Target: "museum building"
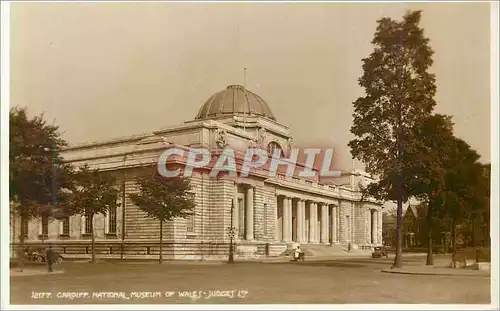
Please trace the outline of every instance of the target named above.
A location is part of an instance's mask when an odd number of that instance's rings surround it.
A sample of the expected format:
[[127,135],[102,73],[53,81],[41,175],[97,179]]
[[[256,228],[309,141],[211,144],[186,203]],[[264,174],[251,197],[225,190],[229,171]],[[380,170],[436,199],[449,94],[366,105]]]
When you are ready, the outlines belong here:
[[[294,175],[292,179],[280,173],[270,176],[252,169],[247,177],[223,176],[211,177],[208,170],[196,169],[190,178],[192,188],[190,193],[196,204],[193,214],[186,219],[178,218],[163,225],[164,259],[189,259],[198,260],[227,257],[231,230],[235,238],[235,258],[250,258],[282,255],[294,243],[298,243],[312,255],[345,250],[348,246],[353,249],[369,249],[382,243],[382,203],[361,196],[360,188],[371,180],[368,175],[360,171],[350,171],[333,181],[323,182],[320,177],[307,178]],[[87,164],[115,175],[120,192],[118,206],[104,215],[97,215],[92,219],[83,215],[75,215],[65,219],[40,218],[21,224],[18,217],[11,217],[11,240],[19,241],[20,226],[27,226],[26,244],[31,245],[49,243],[68,257],[88,257],[90,253],[90,228],[93,220],[97,256],[106,257],[138,258],[158,256],[160,222],[149,217],[131,202],[127,195],[136,191],[135,178],[144,166],[154,165],[166,148],[206,148],[214,154],[227,147],[244,152],[247,148],[258,146],[273,154],[277,149],[284,155],[288,155],[294,143],[289,128],[278,121],[265,101],[258,95],[238,85],[231,85],[214,94],[203,104],[195,118],[180,125],[136,136],[76,145],[67,148],[61,153],[64,160],[76,166]]]

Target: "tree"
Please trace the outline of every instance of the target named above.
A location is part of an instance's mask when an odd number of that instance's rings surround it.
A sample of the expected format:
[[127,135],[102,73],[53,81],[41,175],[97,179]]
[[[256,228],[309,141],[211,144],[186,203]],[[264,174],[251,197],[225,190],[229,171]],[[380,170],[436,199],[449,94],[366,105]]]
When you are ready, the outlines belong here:
[[429,45],[429,39],[425,37],[419,25],[421,15],[420,11],[413,11],[405,14],[402,21],[395,21],[389,18],[380,18],[372,43],[376,47],[368,58],[363,59],[363,74],[359,80],[359,85],[365,89],[365,96],[357,99],[354,103],[354,120],[350,131],[357,137],[348,143],[352,156],[364,163],[366,171],[378,179],[365,189],[368,193],[378,199],[397,201],[396,253],[394,267],[401,267],[402,250],[401,229],[403,214],[403,204],[411,196],[407,168],[410,160],[405,154],[406,150],[411,149],[416,139],[412,134],[412,128],[423,119],[430,115],[435,105],[434,96],[436,91],[435,76],[427,71],[432,64],[432,50]]
[[411,159],[409,167],[411,191],[414,196],[426,205],[427,212],[426,217],[427,245],[427,265],[433,265],[433,238],[434,228],[433,224],[438,217],[439,213],[439,209],[443,207],[443,191],[445,187],[445,175],[446,167],[450,162],[448,158],[452,151],[455,138],[453,135],[453,125],[451,121],[451,117],[437,114],[430,116],[413,128],[414,132],[412,136],[421,138],[413,143],[414,148],[407,151],[407,158]]
[[159,263],[163,263],[163,225],[166,221],[170,221],[177,217],[184,218],[192,214],[195,204],[189,193],[191,186],[188,179],[179,177],[167,178],[160,175],[155,168],[145,168],[146,172],[143,176],[138,177],[137,182],[138,188],[136,193],[129,194],[129,197],[136,206],[143,211],[150,217],[159,221],[160,227],[159,238],[160,236],[160,244]]
[[[51,217],[57,215],[53,212],[58,209],[60,205],[65,203],[67,196],[63,189],[71,188],[72,182],[71,174],[73,169],[70,165],[62,163],[59,153],[61,148],[67,144],[60,136],[57,126],[47,124],[42,115],[29,119],[25,109],[15,107],[10,109],[10,122],[9,145],[10,149],[9,160],[10,167],[9,178],[9,188],[11,204],[14,214],[20,216],[22,224],[28,222],[32,219],[44,216]],[[19,264],[22,271],[24,264],[24,254],[25,226],[21,225],[19,254]]]
[[478,188],[485,185],[483,180],[484,176],[484,169],[481,163],[478,162],[479,158],[478,153],[474,150],[464,141],[456,137],[453,142],[453,148],[447,158],[445,177],[445,187],[443,191],[444,203],[444,212],[451,222],[452,254],[452,262],[454,266],[456,262],[456,238],[457,226],[462,222],[468,219],[475,211],[479,207],[484,206],[484,200],[485,198],[484,191]]
[[104,172],[97,168],[92,169],[85,163],[75,174],[75,186],[71,195],[71,204],[67,205],[66,215],[81,214],[90,220],[90,228],[92,251],[92,263],[95,263],[95,243],[94,220],[94,216],[98,214],[105,215],[108,211],[117,207],[117,199],[119,191],[116,186],[116,179],[108,173]]

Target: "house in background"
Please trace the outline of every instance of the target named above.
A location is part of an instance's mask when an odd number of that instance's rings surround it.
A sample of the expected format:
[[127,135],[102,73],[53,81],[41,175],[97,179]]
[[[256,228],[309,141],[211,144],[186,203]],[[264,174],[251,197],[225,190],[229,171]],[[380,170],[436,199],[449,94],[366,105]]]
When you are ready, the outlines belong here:
[[384,245],[389,246],[395,246],[396,244],[396,218],[395,214],[390,212],[384,212],[382,218],[383,216],[383,227],[382,231],[383,241]]
[[402,232],[403,238],[403,247],[421,247],[426,245],[426,232],[425,228],[427,212],[427,207],[421,204],[415,205],[409,204],[403,217],[403,228]]
[[[413,247],[421,247],[426,245],[426,233],[425,229],[426,221],[427,209],[424,205],[410,203],[404,213],[402,227],[402,244],[404,248]],[[388,212],[383,214],[383,238],[386,246],[396,246],[396,230],[397,224],[395,212]]]

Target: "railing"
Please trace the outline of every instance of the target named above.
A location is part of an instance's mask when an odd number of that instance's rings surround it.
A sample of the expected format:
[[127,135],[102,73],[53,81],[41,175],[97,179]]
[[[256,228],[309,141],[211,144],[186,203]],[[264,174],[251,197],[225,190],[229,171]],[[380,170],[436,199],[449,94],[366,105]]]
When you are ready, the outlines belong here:
[[[211,242],[204,243],[196,242],[163,242],[162,247],[163,254],[181,256],[220,256],[229,254],[229,242],[221,242],[223,243]],[[121,255],[123,246],[123,255],[159,255],[160,242],[125,241],[122,245],[121,241],[95,241],[95,255]],[[55,251],[63,255],[90,255],[92,251],[91,241],[83,240],[78,241],[51,241],[50,244]],[[269,247],[268,243],[253,244],[235,243],[235,249],[240,245],[249,245],[256,246],[257,250],[253,255],[263,256],[268,255]],[[48,242],[44,243],[38,242],[26,242],[24,248],[36,249],[48,247]],[[19,247],[19,243],[13,243],[10,245],[16,249]]]

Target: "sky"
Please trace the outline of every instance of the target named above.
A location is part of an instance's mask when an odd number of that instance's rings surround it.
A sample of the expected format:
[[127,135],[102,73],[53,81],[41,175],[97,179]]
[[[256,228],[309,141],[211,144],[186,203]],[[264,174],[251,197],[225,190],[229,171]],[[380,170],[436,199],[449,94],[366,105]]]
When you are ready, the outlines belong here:
[[[243,84],[243,67],[247,68],[247,89],[260,95],[268,104],[279,122],[290,127],[296,145],[310,147],[325,146],[337,148],[337,168],[348,169],[353,165],[347,144],[353,137],[351,133],[353,101],[365,93],[356,82],[362,73],[362,59],[373,51],[371,43],[378,19],[385,17],[400,19],[408,9],[422,9],[422,26],[435,53],[431,70],[437,77],[436,112],[452,115],[456,134],[478,151],[483,162],[490,162],[490,8],[488,3],[162,3],[155,2],[139,3],[18,3],[11,4],[11,106],[27,107],[31,115],[44,113],[45,118],[59,126],[63,136],[71,144],[129,136],[178,125],[193,119],[204,102],[214,93],[232,84]],[[362,168],[362,163],[355,163],[356,168]]]

